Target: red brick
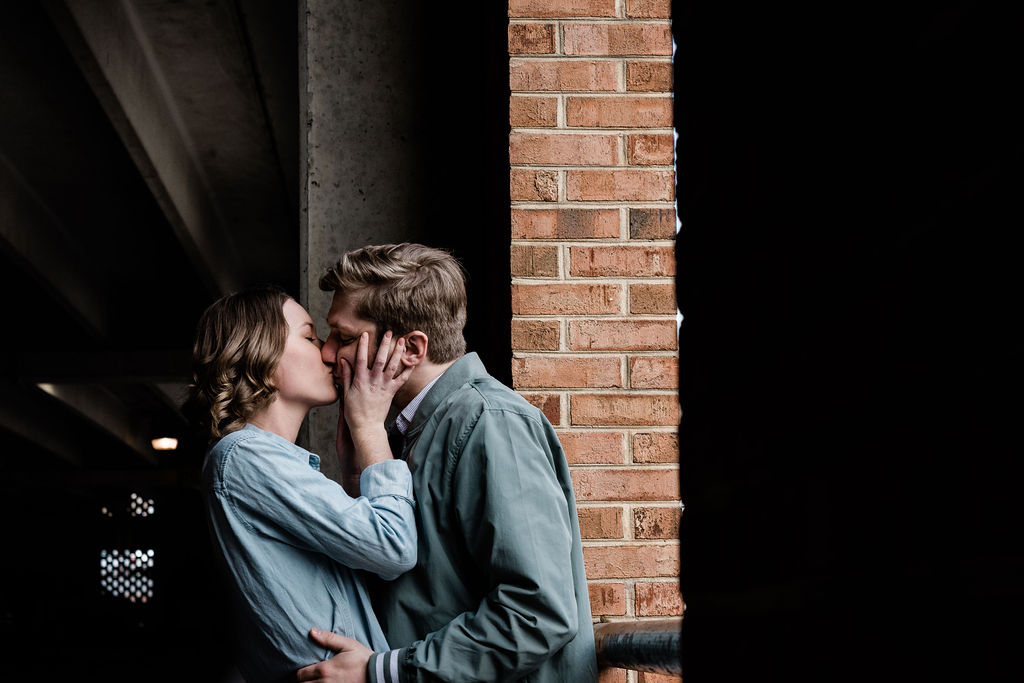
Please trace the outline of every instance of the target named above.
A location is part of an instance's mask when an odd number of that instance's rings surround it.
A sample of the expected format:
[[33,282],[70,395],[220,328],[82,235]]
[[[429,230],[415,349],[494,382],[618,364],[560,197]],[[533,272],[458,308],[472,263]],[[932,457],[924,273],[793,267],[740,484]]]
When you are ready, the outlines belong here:
[[671,0],[626,0],[626,16],[633,18],[669,18],[671,15]]
[[628,671],[620,668],[601,668],[598,672],[598,683],[629,683]]
[[679,547],[675,545],[660,545],[632,544],[626,545],[584,547],[585,570],[588,578],[593,579],[656,577],[678,577],[680,567],[679,554]]
[[614,357],[582,358],[573,356],[539,357],[530,356],[512,359],[512,376],[516,388],[552,388],[556,387],[591,388],[622,387],[620,359]]
[[570,247],[570,272],[572,276],[589,277],[615,276],[624,277],[641,277],[670,276],[675,274],[674,248],[666,246],[603,246],[599,247]]
[[510,23],[508,29],[508,48],[510,54],[550,54],[555,52],[555,24],[514,23]]
[[630,362],[630,387],[636,389],[672,389],[678,387],[678,362],[676,358],[662,357],[631,357]]
[[508,11],[509,16],[518,18],[533,17],[541,18],[564,17],[616,17],[615,0],[509,0]]
[[621,616],[626,614],[626,592],[624,583],[592,583],[588,585],[591,613],[595,616]]
[[529,201],[556,201],[558,197],[558,172],[545,170],[539,171],[519,169],[511,169],[510,176],[510,195],[512,200]]
[[626,65],[626,91],[643,92],[671,92],[673,88],[673,72],[671,62],[653,61],[629,61]]
[[599,507],[586,506],[578,508],[579,524],[582,538],[620,539],[624,537],[622,518],[623,509],[619,507]]
[[577,96],[567,98],[566,116],[568,125],[575,127],[671,127],[673,119],[672,99],[668,97],[644,97],[623,95],[598,97]]
[[558,257],[558,248],[551,246],[525,245],[517,244],[511,246],[511,275],[518,277],[555,277],[559,276]]
[[589,426],[635,426],[658,425],[664,426],[677,425],[680,421],[678,396],[657,394],[624,394],[576,394],[570,396],[570,416],[572,425]]
[[614,238],[619,236],[619,210],[597,210],[577,209],[557,210],[551,209],[531,210],[513,209],[511,213],[512,237],[518,239],[569,239]]
[[568,55],[672,55],[671,31],[668,24],[605,24],[566,24],[563,28],[563,40],[562,51]]
[[511,324],[511,348],[515,350],[558,350],[560,342],[560,323],[555,320],[532,320],[512,319]]
[[545,284],[535,285],[513,284],[512,289],[512,311],[514,315],[575,314],[610,314],[620,312],[620,297],[622,289],[620,285],[600,284]]
[[674,209],[629,209],[629,230],[631,239],[673,239],[676,234],[676,218]]
[[627,150],[627,162],[634,165],[669,165],[673,164],[674,146],[672,134],[654,134],[650,135],[628,135]]
[[510,125],[514,127],[555,127],[557,123],[557,98],[551,97],[541,97],[519,96],[513,95],[510,99]]
[[677,349],[676,325],[674,320],[631,320],[627,321],[609,320],[571,320],[569,324],[569,348],[573,350],[673,350]]
[[557,425],[561,423],[561,409],[560,398],[558,394],[533,393],[526,393],[520,392],[523,398],[541,410],[545,416],[553,425]]
[[681,616],[683,612],[683,602],[678,582],[637,582],[636,587],[636,612],[638,616]]
[[618,164],[618,137],[613,135],[562,134],[511,133],[510,138],[509,151],[511,164],[580,165],[594,165],[613,166]]
[[612,171],[568,170],[566,178],[566,198],[571,201],[671,201],[674,197],[674,172],[655,170],[620,170]]
[[679,447],[677,434],[665,432],[634,433],[633,440],[633,463],[674,463],[679,461]]
[[511,91],[615,91],[618,87],[618,68],[616,62],[610,61],[558,60],[514,59],[510,59],[509,82]]
[[587,432],[559,432],[558,436],[566,456],[569,465],[588,464],[622,464],[625,460],[625,448],[624,435],[620,432],[596,431]]
[[630,314],[671,314],[676,312],[675,285],[670,283],[660,284],[647,284],[639,283],[630,285],[629,289],[630,299]]
[[638,679],[637,683],[683,683],[683,677],[676,675],[659,674],[647,672],[638,672]]
[[634,537],[638,539],[678,539],[681,513],[679,506],[671,507],[635,507],[633,513]]
[[571,473],[577,501],[645,501],[678,499],[680,494],[679,481],[679,472],[675,470],[651,469],[586,469],[576,468]]

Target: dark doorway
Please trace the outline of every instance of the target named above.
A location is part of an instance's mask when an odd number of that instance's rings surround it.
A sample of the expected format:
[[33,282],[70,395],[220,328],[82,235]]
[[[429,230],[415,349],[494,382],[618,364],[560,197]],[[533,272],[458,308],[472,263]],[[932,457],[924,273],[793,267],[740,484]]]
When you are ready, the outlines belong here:
[[[467,274],[468,311],[465,333],[468,351],[477,352],[491,374],[511,387],[511,271],[509,258],[511,239],[508,142],[509,136],[509,102],[507,36],[507,6],[503,3],[482,3],[465,0],[446,4],[443,13],[428,4],[408,6],[409,20],[421,42],[420,52],[432,55],[413,64],[422,91],[418,99],[421,129],[416,142],[421,166],[418,177],[424,179],[422,229],[427,245],[448,249],[464,264]],[[458,40],[438,40],[438,36],[458,36]]]
[[1019,225],[1020,142],[1011,108],[1013,22],[1007,13],[963,3],[944,3],[919,11],[905,6],[732,6],[676,2],[674,6],[680,216],[678,297],[685,318],[681,334],[681,478],[686,511],[682,529],[682,586],[687,609],[683,634],[684,680],[925,680],[940,673],[990,681],[1012,640],[1001,625],[1022,607],[1020,516],[1015,507],[1020,441],[1014,432],[1020,359],[1014,226]]

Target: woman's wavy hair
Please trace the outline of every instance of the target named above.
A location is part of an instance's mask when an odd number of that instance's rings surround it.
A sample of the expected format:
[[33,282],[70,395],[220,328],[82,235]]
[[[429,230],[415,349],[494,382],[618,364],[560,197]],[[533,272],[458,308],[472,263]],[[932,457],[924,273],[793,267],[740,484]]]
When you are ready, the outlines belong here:
[[272,378],[284,350],[288,332],[282,305],[292,297],[276,287],[260,287],[226,295],[208,307],[199,320],[193,348],[193,380],[190,384],[186,410],[192,422],[213,441],[241,428],[253,414],[265,406],[275,397],[277,390]]
[[467,346],[462,332],[466,322],[466,291],[464,270],[459,262],[447,251],[413,243],[400,243],[365,247],[345,253],[335,265],[327,270],[318,284],[321,290],[357,295],[356,314],[377,324],[378,335],[389,329],[398,337],[418,329],[428,336],[428,358],[437,364],[459,359],[465,352]]

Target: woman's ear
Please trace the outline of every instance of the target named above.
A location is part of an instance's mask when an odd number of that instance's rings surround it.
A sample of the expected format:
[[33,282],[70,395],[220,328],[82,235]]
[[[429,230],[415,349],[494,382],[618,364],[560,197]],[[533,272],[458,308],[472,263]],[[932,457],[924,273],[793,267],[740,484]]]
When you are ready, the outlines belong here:
[[426,334],[418,330],[414,330],[404,336],[405,342],[405,348],[403,362],[406,366],[414,367],[419,365],[424,362],[427,358],[428,338]]

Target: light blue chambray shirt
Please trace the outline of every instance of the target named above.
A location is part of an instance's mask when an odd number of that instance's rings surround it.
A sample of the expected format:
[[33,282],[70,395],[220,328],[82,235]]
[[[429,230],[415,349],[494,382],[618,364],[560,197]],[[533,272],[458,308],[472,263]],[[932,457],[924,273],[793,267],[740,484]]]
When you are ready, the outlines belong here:
[[203,468],[203,488],[211,533],[234,588],[231,599],[239,645],[239,669],[249,683],[292,680],[298,668],[327,658],[332,654],[307,638],[310,627],[322,628],[356,639],[376,651],[388,648],[361,577],[354,570],[368,570],[389,581],[415,565],[417,542],[410,471],[404,461],[386,461],[364,469],[360,482],[362,496],[353,500],[342,487],[319,472],[319,457],[272,433],[249,425],[220,439],[209,449]]

